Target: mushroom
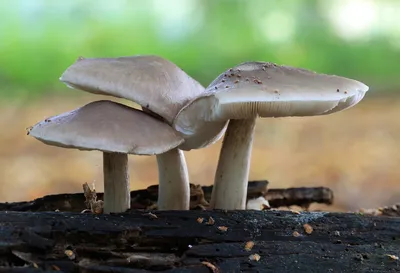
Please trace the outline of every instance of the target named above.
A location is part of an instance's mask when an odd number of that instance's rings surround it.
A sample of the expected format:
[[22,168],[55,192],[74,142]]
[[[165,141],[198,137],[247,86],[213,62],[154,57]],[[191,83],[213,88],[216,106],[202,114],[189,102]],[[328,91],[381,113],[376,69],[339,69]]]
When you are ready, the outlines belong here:
[[[98,150],[103,152],[104,192],[104,213],[123,212],[130,208],[130,192],[128,166],[128,154],[143,155],[162,154],[163,157],[168,157],[168,153],[184,141],[182,137],[169,125],[143,112],[112,101],[103,100],[93,102],[72,111],[48,118],[31,127],[28,133],[45,144],[67,148],[73,148],[81,150]],[[176,192],[176,198],[184,198],[181,192]],[[181,174],[185,175],[185,170],[181,170]]]
[[210,127],[223,126],[224,122],[230,120],[222,145],[213,188],[211,203],[211,208],[224,209],[245,209],[247,185],[252,144],[256,117],[293,117],[325,115],[344,110],[355,105],[362,99],[369,88],[364,84],[355,80],[332,75],[318,74],[309,70],[287,66],[282,66],[267,62],[245,62],[220,74],[207,88],[205,94],[191,101],[179,112],[174,121],[173,127],[182,134],[186,142],[199,131],[203,131]]
[[[159,56],[139,56],[112,58],[80,58],[63,73],[60,80],[70,87],[96,94],[108,95],[127,99],[139,104],[145,112],[171,125],[174,118],[181,108],[187,103],[204,92],[205,88],[173,63],[160,57]],[[205,147],[215,142],[222,136],[224,128],[218,127],[214,130],[210,128],[204,132],[200,132],[189,141],[166,153],[157,155],[159,178],[159,190],[158,209],[162,210],[169,209],[189,210],[190,197],[188,173],[185,158],[182,150],[187,150]]]
[[260,210],[269,209],[270,207],[268,200],[266,200],[264,196],[261,196],[247,200],[246,209],[247,210]]

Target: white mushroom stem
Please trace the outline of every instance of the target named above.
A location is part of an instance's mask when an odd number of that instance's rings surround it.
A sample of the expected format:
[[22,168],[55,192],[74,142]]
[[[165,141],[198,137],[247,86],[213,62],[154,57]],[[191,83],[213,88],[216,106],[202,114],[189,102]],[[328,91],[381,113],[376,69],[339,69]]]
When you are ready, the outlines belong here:
[[114,213],[123,212],[130,208],[130,187],[128,167],[128,155],[121,153],[111,153],[103,152],[103,162],[104,184],[104,213]]
[[256,118],[250,118],[252,119],[234,120],[230,120],[223,142],[221,150],[213,187],[211,202],[211,208],[231,210],[239,209],[244,210],[246,207],[246,203],[248,179],[250,165],[250,161]]
[[158,168],[159,174],[158,208],[160,210],[189,210],[190,198],[190,190],[187,165],[184,154],[181,150],[175,148],[165,153],[157,155]]

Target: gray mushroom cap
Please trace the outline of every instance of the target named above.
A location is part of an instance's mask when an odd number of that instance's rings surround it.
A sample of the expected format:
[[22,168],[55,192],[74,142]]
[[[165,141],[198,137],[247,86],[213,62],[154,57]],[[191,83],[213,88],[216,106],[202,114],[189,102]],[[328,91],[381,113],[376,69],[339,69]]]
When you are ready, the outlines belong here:
[[174,120],[173,127],[183,135],[186,141],[190,141],[190,138],[196,136],[197,132],[213,125],[223,127],[225,122],[230,119],[244,119],[258,117],[283,117],[324,115],[344,110],[355,105],[362,99],[369,88],[364,84],[358,81],[334,75],[319,74],[308,70],[286,66],[282,66],[266,62],[246,62],[226,71],[218,76],[207,88],[208,93],[193,100],[180,111]]
[[144,155],[149,155],[160,154],[170,150],[180,145],[185,140],[171,126],[143,112],[112,101],[103,100],[93,102],[72,111],[48,118],[38,123],[31,127],[28,133],[45,144],[67,148],[74,148],[82,150],[97,150],[105,152]]
[[[144,111],[149,110],[158,115],[168,123],[172,124],[173,120],[181,108],[193,99],[202,95],[205,91],[204,87],[172,62],[157,56],[148,55],[146,56],[137,56],[113,58],[80,58],[65,71],[59,79],[70,87],[92,93],[114,96],[130,100],[142,106]],[[220,139],[225,131],[224,128],[217,125],[214,129],[201,131],[189,141],[182,144],[179,149],[186,150],[202,148],[210,145]]]
[[203,93],[205,89],[202,85],[192,78],[181,69],[173,63],[158,56],[147,55],[145,56],[136,56],[112,58],[80,58],[65,71],[59,79],[69,87],[93,93],[113,96],[128,99],[142,106],[159,115],[170,123],[179,111],[187,102]]

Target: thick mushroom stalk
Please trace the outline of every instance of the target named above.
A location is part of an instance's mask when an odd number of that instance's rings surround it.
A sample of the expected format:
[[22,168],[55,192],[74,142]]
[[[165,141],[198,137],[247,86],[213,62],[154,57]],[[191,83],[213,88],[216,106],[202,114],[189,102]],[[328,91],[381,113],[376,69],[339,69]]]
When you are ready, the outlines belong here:
[[[216,173],[210,206],[213,208],[224,209],[246,209],[247,185],[250,166],[250,161],[256,118],[249,118],[251,119],[235,120],[230,121],[224,138]],[[239,181],[233,185],[232,181]]]
[[130,208],[130,186],[128,166],[128,155],[121,153],[113,153],[103,152],[103,163],[104,185],[104,204],[105,204],[103,209],[104,213],[115,212],[113,213],[123,212]]
[[351,107],[358,103],[362,99],[369,88],[364,84],[355,80],[332,75],[318,74],[312,71],[303,69],[263,62],[246,62],[238,65],[219,75],[207,88],[205,94],[192,101],[183,108],[175,118],[173,126],[185,139],[185,143],[196,137],[196,132],[203,132],[210,128],[222,126],[223,122],[230,120],[221,150],[212,193],[211,207],[218,209],[244,209],[254,128],[255,117],[292,117],[325,115],[341,111]]
[[[109,101],[96,101],[74,110],[47,119],[36,124],[30,129],[29,134],[45,144],[67,148],[73,148],[81,150],[97,150],[103,152],[104,192],[104,212],[106,213],[126,211],[130,206],[130,193],[128,163],[128,154],[147,155],[166,154],[170,157],[161,156],[172,162],[164,163],[168,170],[169,165],[181,159],[175,152],[168,153],[171,149],[175,150],[184,140],[172,127],[148,114],[121,104]],[[188,183],[186,178],[181,183]]]
[[158,210],[189,210],[190,204],[190,188],[187,165],[184,156],[183,151],[175,148],[165,153],[157,155],[157,159],[159,176]]
[[[158,202],[157,206],[158,210],[189,210],[190,206],[190,185],[187,165],[184,154],[180,149],[176,148],[164,153],[160,154],[156,156],[157,160],[159,181],[158,196]],[[146,107],[142,107],[142,111],[161,121],[166,122],[161,116],[153,112]]]

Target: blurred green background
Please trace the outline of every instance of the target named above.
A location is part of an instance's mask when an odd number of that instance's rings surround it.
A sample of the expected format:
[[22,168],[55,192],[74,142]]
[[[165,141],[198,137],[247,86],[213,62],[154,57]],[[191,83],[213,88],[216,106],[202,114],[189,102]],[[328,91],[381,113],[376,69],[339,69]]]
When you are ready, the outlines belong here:
[[144,54],[156,54],[172,60],[206,86],[214,77],[229,67],[241,62],[251,60],[264,60],[308,68],[321,72],[339,74],[367,81],[374,91],[386,90],[394,92],[400,87],[397,79],[400,48],[400,29],[398,17],[400,13],[400,2],[396,0],[337,0],[333,1],[315,0],[253,0],[249,1],[219,0],[160,0],[132,1],[80,0],[63,1],[57,0],[1,0],[0,5],[0,61],[1,65],[0,78],[3,86],[0,90],[2,96],[34,96],[57,92],[62,86],[57,80],[61,73],[79,56],[90,57]]
[[[150,54],[159,55],[172,61],[206,86],[219,74],[228,68],[244,61],[269,61],[357,79],[370,86],[370,90],[364,100],[354,108],[330,116],[310,118],[265,119],[258,121],[252,159],[250,179],[271,179],[271,187],[327,185],[333,188],[337,197],[333,209],[344,210],[384,205],[399,201],[400,157],[399,139],[400,135],[400,101],[395,95],[400,94],[399,68],[400,54],[400,0],[175,0],[69,0],[0,0],[0,201],[14,201],[34,198],[44,194],[81,191],[83,182],[95,182],[97,189],[102,190],[101,154],[96,152],[84,152],[47,146],[25,135],[25,128],[47,117],[71,110],[103,97],[66,88],[58,79],[62,72],[79,57],[111,57]],[[192,182],[203,184],[212,183],[220,146],[221,141],[211,147],[186,153]],[[157,183],[157,171],[154,157],[130,156],[132,189]]]

